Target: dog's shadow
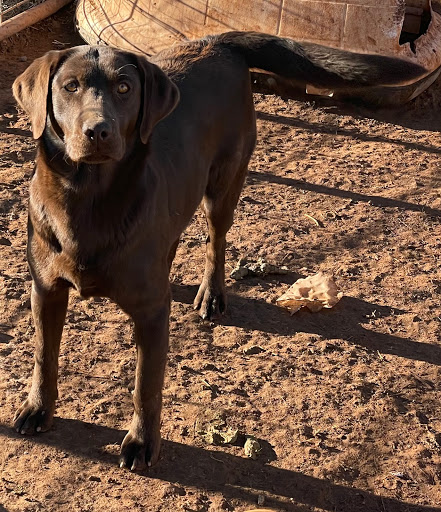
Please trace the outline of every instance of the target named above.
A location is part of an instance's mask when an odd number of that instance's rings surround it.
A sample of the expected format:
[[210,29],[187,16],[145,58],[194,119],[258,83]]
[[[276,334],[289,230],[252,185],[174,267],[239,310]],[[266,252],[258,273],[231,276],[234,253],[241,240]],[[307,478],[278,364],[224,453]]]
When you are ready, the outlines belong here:
[[[146,477],[172,483],[176,486],[196,487],[202,491],[220,493],[228,500],[240,500],[251,504],[256,502],[259,494],[267,494],[267,506],[276,507],[294,512],[309,512],[313,507],[329,511],[336,510],[343,512],[363,512],[377,510],[388,510],[388,512],[441,512],[440,508],[419,506],[402,502],[398,499],[383,497],[359,489],[333,483],[328,480],[305,475],[299,472],[268,465],[262,460],[255,460],[230,454],[219,450],[208,449],[165,440],[162,447],[160,462],[142,475]],[[60,449],[82,459],[116,466],[119,458],[116,454],[107,452],[105,447],[123,439],[124,431],[75,420],[55,418],[54,429],[44,434],[32,438],[34,443]],[[23,438],[6,425],[0,425],[0,437],[19,440]]]
[[[314,314],[307,311],[301,311],[292,316],[285,310],[264,300],[245,297],[228,290],[228,314],[217,323],[286,336],[293,336],[299,332],[318,335],[326,339],[342,339],[352,344],[359,345],[370,351],[377,353],[394,355],[413,360],[422,361],[441,366],[441,347],[426,342],[377,331],[363,327],[363,323],[368,323],[369,319],[402,315],[404,311],[387,306],[372,303],[352,297],[346,296],[332,309],[326,309]],[[172,292],[173,300],[191,305],[197,290],[196,286],[172,284]],[[283,281],[289,284],[294,281],[294,276],[278,276],[277,282]],[[233,285],[233,291],[237,291],[239,287],[247,286],[245,284]],[[251,279],[247,281],[251,286],[255,280]]]

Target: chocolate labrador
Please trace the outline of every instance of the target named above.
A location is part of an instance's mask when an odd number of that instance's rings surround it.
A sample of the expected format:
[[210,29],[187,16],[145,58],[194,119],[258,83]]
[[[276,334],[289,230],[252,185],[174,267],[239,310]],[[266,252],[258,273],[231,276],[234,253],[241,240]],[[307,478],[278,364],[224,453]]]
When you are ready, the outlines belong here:
[[359,55],[257,33],[232,32],[184,44],[148,60],[143,56],[103,46],[83,46],[48,53],[35,61],[15,81],[13,89],[16,100],[30,116],[34,138],[39,140],[36,167],[30,186],[28,234],[28,259],[33,281],[31,299],[36,335],[35,367],[29,396],[16,413],[15,429],[23,434],[45,431],[51,427],[57,396],[58,355],[70,288],[75,288],[83,297],[104,296],[114,300],[133,320],[137,354],[133,420],[121,448],[121,465],[136,471],[157,461],[160,448],[160,418],[163,380],[168,346],[168,326],[170,303],[169,272],[180,236],[200,203],[206,215],[208,231],[205,273],[194,303],[203,319],[223,314],[226,304],[224,282],[225,237],[230,226],[256,139],[256,128],[249,68],[260,68],[299,82],[340,89],[381,84],[393,84],[421,76],[425,70],[411,63],[378,56]]

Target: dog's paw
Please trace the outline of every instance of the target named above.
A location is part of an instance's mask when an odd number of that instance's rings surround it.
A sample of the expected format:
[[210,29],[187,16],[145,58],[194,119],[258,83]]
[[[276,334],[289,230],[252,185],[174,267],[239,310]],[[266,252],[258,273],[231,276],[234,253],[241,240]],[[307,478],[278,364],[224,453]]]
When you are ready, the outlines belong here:
[[160,449],[161,439],[159,434],[153,437],[155,439],[148,439],[144,440],[139,436],[129,431],[122,442],[120,456],[120,467],[129,469],[132,471],[141,471],[154,465],[158,461]]
[[14,427],[17,433],[31,435],[40,432],[45,432],[51,428],[54,412],[54,405],[47,407],[35,402],[30,398],[28,398],[17,411],[14,418]]
[[212,287],[209,286],[202,283],[194,301],[194,309],[199,311],[199,314],[203,320],[219,319],[225,312],[226,308],[226,299],[225,292],[215,292]]

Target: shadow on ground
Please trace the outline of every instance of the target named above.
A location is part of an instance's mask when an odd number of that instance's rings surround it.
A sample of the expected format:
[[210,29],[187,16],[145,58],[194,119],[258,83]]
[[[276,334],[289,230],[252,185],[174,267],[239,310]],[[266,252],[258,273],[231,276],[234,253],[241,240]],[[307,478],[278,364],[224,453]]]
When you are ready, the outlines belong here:
[[[157,479],[172,483],[176,485],[193,486],[205,491],[222,493],[227,500],[236,499],[255,504],[258,494],[263,492],[271,495],[267,502],[268,506],[278,507],[295,512],[308,512],[313,507],[328,511],[353,512],[372,512],[382,510],[390,512],[441,512],[440,508],[428,507],[405,503],[397,499],[381,497],[369,492],[305,475],[299,472],[279,468],[249,459],[214,450],[210,450],[165,440],[163,443],[161,460],[157,465],[144,474],[147,478]],[[124,432],[119,430],[75,420],[55,418],[54,429],[44,434],[33,437],[32,442],[63,450],[73,455],[100,463],[117,464],[117,456],[106,453],[101,448],[123,438]],[[6,425],[0,425],[0,437],[19,440],[22,438]]]
[[412,211],[423,212],[432,217],[441,217],[441,210],[432,208],[428,206],[390,198],[363,194],[342,189],[315,184],[304,181],[291,178],[276,176],[272,174],[262,172],[250,171],[249,175],[251,180],[258,181],[266,181],[286,186],[294,187],[298,189],[326,195],[348,199],[368,203],[372,206],[384,208],[389,207]]
[[[284,309],[260,299],[253,299],[234,294],[228,293],[229,313],[219,322],[225,325],[233,326],[285,336],[293,336],[298,332],[314,334],[319,335],[326,339],[342,339],[350,343],[361,346],[375,353],[388,354],[441,366],[441,346],[431,344],[426,342],[384,333],[363,327],[374,312],[376,318],[402,314],[405,312],[395,308],[380,305],[355,298],[346,296],[332,309],[313,314],[306,311],[301,311],[292,316]],[[198,286],[188,286],[172,284],[172,291],[173,299],[179,302],[191,304],[196,293]]]

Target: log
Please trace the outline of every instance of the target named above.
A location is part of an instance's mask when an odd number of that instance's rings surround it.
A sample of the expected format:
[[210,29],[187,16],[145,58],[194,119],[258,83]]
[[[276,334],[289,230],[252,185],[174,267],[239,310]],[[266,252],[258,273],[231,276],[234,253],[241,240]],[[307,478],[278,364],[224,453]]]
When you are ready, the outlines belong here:
[[0,41],[11,36],[28,27],[50,16],[63,7],[70,3],[73,0],[46,0],[46,1],[33,7],[26,11],[17,15],[10,19],[0,24]]

